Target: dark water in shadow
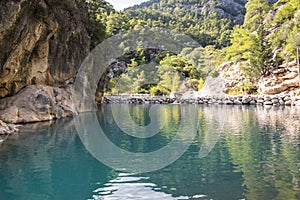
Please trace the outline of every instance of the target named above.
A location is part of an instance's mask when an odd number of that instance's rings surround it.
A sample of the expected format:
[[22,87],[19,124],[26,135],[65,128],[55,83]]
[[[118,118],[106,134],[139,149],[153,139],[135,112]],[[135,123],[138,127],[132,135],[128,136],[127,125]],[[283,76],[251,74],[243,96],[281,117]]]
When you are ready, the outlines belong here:
[[[191,146],[179,159],[172,164],[164,168],[153,172],[138,174],[115,170],[102,164],[88,152],[77,134],[72,119],[67,119],[50,122],[26,125],[20,133],[9,138],[5,143],[0,146],[0,200],[16,199],[32,200],[39,199],[111,199],[115,200],[148,199],[217,199],[225,200],[242,199],[300,199],[300,109],[288,107],[284,108],[232,106],[202,106],[188,105],[185,109],[192,106],[198,116],[198,130]],[[147,139],[135,138],[124,133],[116,125],[111,114],[111,105],[104,105],[97,114],[101,125],[107,133],[107,137],[116,145],[131,152],[151,152],[159,149],[170,143],[176,134],[182,114],[179,105],[161,105],[161,111],[158,115],[166,121],[165,125],[159,134]],[[130,105],[130,112],[132,117],[137,124],[146,125],[151,121],[148,113],[149,107],[145,105]],[[206,157],[199,159],[199,151],[201,146],[216,143]],[[217,141],[212,141],[209,135],[215,134]],[[89,132],[90,124],[86,123],[84,128]]]

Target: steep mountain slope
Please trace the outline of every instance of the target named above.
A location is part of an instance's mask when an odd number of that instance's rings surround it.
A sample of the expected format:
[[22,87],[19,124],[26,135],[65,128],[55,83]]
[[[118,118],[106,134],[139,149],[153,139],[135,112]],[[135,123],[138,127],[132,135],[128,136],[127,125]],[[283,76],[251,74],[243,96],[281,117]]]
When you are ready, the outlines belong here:
[[300,71],[299,61],[300,45],[300,0],[294,0],[286,1],[284,0],[280,0],[274,4],[265,19],[266,33],[266,40],[269,41],[272,53],[271,52],[272,57],[271,58],[272,64],[269,69],[270,74],[262,78],[259,83],[259,88],[261,92],[267,94],[290,93],[300,95]]
[[169,0],[152,0],[127,9],[124,12],[129,15],[129,18],[132,18],[138,21],[143,21],[152,26],[160,26],[184,32],[190,35],[199,42],[202,46],[213,45],[221,48],[229,45],[229,36],[234,25],[243,23],[245,11],[245,6],[246,0]]
[[244,13],[245,15],[245,10],[244,6],[247,1],[248,0],[192,0],[152,0],[139,4],[128,9],[147,9],[155,11],[160,11],[160,12],[172,14],[173,13],[188,13],[193,15],[197,15],[199,17],[207,15],[208,12],[216,11],[221,17],[229,18],[240,24],[243,23]]
[[230,75],[230,71],[236,71],[237,68],[239,72],[240,81],[235,81],[235,84],[231,84],[231,90],[240,91],[257,91],[266,94],[291,93],[296,94],[300,94],[299,83],[299,70],[297,64],[297,57],[299,60],[300,38],[300,7],[299,0],[280,0],[276,1],[254,0],[249,0],[246,5],[247,11],[245,17],[245,21],[243,25],[235,28],[232,37],[232,45],[226,50],[226,54],[230,61],[237,63],[230,66],[224,73],[226,77],[235,77]]

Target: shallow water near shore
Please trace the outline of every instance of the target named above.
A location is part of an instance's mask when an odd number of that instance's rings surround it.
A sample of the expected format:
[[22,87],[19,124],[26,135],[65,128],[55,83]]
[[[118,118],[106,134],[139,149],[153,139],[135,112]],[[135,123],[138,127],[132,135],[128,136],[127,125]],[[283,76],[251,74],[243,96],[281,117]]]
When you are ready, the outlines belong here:
[[[117,105],[112,104],[102,106],[97,113],[99,123],[110,140],[119,147],[131,152],[151,152],[159,149],[169,144],[176,135],[183,112],[188,109],[193,109],[198,115],[196,136],[188,150],[177,160],[169,166],[153,172],[143,173],[131,173],[126,171],[116,170],[104,165],[91,155],[84,145],[76,131],[73,118],[27,125],[19,133],[8,138],[0,147],[0,200],[23,199],[97,199],[112,200],[159,199],[213,199],[217,200],[250,199],[300,199],[300,110],[295,107],[276,107],[211,105],[159,105],[159,115],[165,122],[161,131],[150,139],[135,138],[124,133],[115,123],[112,113],[112,107]],[[131,117],[138,125],[146,125],[151,122],[148,112],[151,105],[129,105]],[[208,136],[215,134],[215,144],[207,156],[199,159],[199,150],[210,141]],[[83,128],[87,133],[93,130],[88,122]]]

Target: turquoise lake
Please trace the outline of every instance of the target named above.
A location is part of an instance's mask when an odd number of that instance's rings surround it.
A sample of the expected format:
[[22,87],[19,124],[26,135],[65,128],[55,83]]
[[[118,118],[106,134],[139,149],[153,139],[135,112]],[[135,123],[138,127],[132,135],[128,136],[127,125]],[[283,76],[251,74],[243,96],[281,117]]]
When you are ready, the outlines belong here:
[[[74,123],[79,123],[74,119],[66,119],[26,125],[22,128],[21,132],[8,138],[0,147],[0,200],[78,200],[137,200],[142,199],[153,200],[157,199],[170,200],[198,199],[203,200],[239,200],[243,199],[260,200],[267,200],[271,199],[282,200],[300,199],[300,108],[292,107],[229,106],[213,105],[158,105],[154,120],[149,113],[150,105],[111,105],[101,105],[97,113],[96,118],[109,140],[118,147],[129,152],[140,153],[147,153],[156,151],[171,143],[182,123],[191,129],[186,128],[186,134],[195,133],[195,137],[190,144],[184,139],[176,138],[177,144],[189,144],[188,149],[171,164],[158,170],[142,173],[136,173],[126,169],[121,170],[107,166],[96,159],[88,150],[87,146],[88,142],[93,142],[93,138],[89,140],[89,135],[97,135],[88,114],[80,115],[83,120],[79,128],[85,131],[83,136],[77,133]],[[137,138],[124,133],[115,122],[112,108],[121,106],[127,106],[130,113],[131,119],[120,113],[119,117],[129,131],[132,126],[131,121],[142,127],[156,120],[159,124],[163,121],[161,131],[149,138]],[[205,146],[209,147],[206,156],[199,157],[199,150]],[[159,164],[164,161],[154,159],[150,161]],[[170,154],[170,158],[178,149],[174,148]],[[96,141],[100,148],[105,144]],[[139,134],[139,129],[134,129],[135,134]],[[189,113],[193,110],[193,118]],[[129,159],[127,164],[133,162]]]

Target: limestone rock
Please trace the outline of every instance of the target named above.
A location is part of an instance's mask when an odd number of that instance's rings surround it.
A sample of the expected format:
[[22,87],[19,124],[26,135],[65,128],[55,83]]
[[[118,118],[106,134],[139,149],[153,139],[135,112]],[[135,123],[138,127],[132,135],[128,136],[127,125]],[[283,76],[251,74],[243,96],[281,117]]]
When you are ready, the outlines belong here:
[[[299,70],[295,60],[290,62],[283,64],[275,68],[271,69],[269,75],[265,77],[262,77],[259,81],[254,83],[254,88],[257,88],[259,93],[268,95],[281,94],[287,94],[292,93],[296,95],[300,89]],[[242,70],[241,72],[241,67],[247,63],[235,63],[229,62],[223,64],[219,66],[218,71],[221,77],[223,78],[225,86],[224,92],[229,93],[233,91],[235,92],[240,90],[243,82],[248,81],[243,78]],[[261,101],[257,103],[262,103]]]
[[265,100],[264,105],[273,105],[273,102],[271,101],[266,101]]
[[248,96],[244,96],[246,97],[243,97],[242,102],[243,104],[247,104],[251,102],[252,100],[252,98]]
[[19,131],[18,127],[21,125],[8,124],[0,120],[0,140],[3,140],[1,139],[1,135],[4,136],[2,135],[7,135],[12,133],[15,132]]
[[72,87],[68,86],[65,88],[54,87],[37,85],[31,85],[33,86],[28,86],[20,91],[17,95],[11,97],[0,99],[0,119],[12,123],[23,123],[45,121],[74,115],[77,112],[73,109],[72,98]]
[[280,84],[282,85],[280,85],[265,87],[261,85],[259,89],[260,93],[265,94],[278,94],[286,90],[287,88],[287,86]]
[[236,100],[235,99],[234,104],[238,105],[242,105],[242,102],[238,100]]
[[258,84],[259,86],[259,92],[263,94],[273,94],[288,93],[292,92],[298,88],[299,90],[299,74],[297,64],[295,60],[294,61],[286,63],[281,65],[276,69],[274,69],[270,71],[270,75],[261,79]]
[[229,92],[232,90],[234,90],[239,87],[240,83],[242,82],[244,78],[243,77],[240,68],[242,64],[243,63],[239,63],[235,64],[231,62],[227,62],[229,63],[225,63],[220,66],[219,67],[217,71],[218,71],[224,82],[225,87],[224,92],[228,93]]
[[89,47],[90,39],[83,23],[87,15],[84,8],[80,8],[83,4],[76,0],[66,0],[62,1],[50,0],[15,0],[13,1],[0,1],[0,44],[1,48],[0,53],[0,98],[13,95],[26,86],[35,84],[50,85],[60,85],[75,75],[82,61],[89,52]]
[[291,72],[286,75],[280,78],[283,80],[286,80],[293,79],[297,77],[298,77],[298,73],[294,72]]
[[284,71],[284,68],[280,68],[270,71],[275,74],[279,74],[284,73],[285,69]]

